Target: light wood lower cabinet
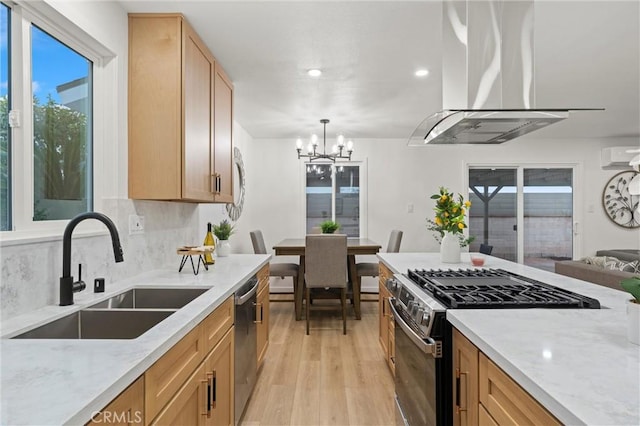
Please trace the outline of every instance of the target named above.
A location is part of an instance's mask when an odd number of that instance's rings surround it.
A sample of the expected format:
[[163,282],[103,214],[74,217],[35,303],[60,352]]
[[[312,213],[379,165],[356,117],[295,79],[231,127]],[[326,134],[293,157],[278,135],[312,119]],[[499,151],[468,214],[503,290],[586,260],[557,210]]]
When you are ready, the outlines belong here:
[[258,271],[257,276],[259,282],[256,309],[257,335],[257,365],[259,369],[262,364],[269,344],[269,313],[270,309],[269,294],[269,264],[267,264]]
[[98,413],[92,416],[92,420],[86,424],[90,425],[106,424],[111,425],[140,425],[144,424],[144,376],[141,376],[108,405]]
[[453,367],[454,375],[453,379],[454,399],[454,426],[478,425],[478,356],[479,352],[477,348],[457,330],[453,329]]
[[453,389],[454,409],[454,425],[546,425],[560,425],[561,423],[521,387],[458,331],[454,329],[453,334],[453,349],[454,385]]
[[388,299],[392,295],[386,287],[386,280],[394,275],[389,268],[382,263],[379,263],[379,340],[389,367],[395,375],[395,323],[389,305]]
[[231,425],[235,422],[233,418],[234,402],[233,396],[234,390],[233,372],[234,366],[234,331],[232,327],[226,334],[179,390],[171,400],[151,423],[153,425]]
[[[168,351],[145,372],[145,424],[190,424],[188,420],[197,420],[196,424],[221,424],[233,424],[233,379],[234,297],[231,296]],[[213,416],[213,411],[207,408],[207,399],[214,386],[220,401],[219,415]],[[210,377],[214,368],[207,364],[224,352],[227,357],[220,363],[221,367],[215,368],[219,377],[214,385]]]

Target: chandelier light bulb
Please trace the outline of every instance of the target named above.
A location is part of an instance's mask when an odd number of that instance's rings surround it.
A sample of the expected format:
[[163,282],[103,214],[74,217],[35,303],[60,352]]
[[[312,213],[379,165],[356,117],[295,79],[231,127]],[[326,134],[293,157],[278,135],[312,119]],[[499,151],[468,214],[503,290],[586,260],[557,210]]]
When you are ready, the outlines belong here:
[[353,145],[354,145],[352,140],[349,140],[347,143],[347,149],[349,152],[353,151]]
[[338,134],[337,142],[339,147],[343,147],[344,145],[344,137],[341,133],[339,136]]
[[307,147],[307,152],[310,154],[312,154],[314,150],[312,145],[310,142]]
[[311,144],[315,147],[317,147],[318,143],[318,138],[316,134],[312,134],[311,137]]
[[297,149],[301,149],[303,145],[302,140],[298,138],[296,141],[296,145]]

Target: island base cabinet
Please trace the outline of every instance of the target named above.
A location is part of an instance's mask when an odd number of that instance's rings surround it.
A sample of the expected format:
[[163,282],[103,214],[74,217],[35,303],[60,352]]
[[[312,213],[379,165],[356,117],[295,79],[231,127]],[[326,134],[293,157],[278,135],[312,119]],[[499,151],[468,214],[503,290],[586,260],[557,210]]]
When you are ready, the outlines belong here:
[[485,408],[487,413],[496,425],[524,425],[528,424],[549,426],[556,425],[561,425],[561,423],[487,357],[483,353],[479,353],[479,397],[481,406]]
[[518,425],[541,425],[550,426],[562,424],[528,393],[483,353],[459,331],[454,328],[453,333],[453,366],[454,370],[453,383],[453,426],[472,425],[495,426]]
[[93,415],[91,421],[86,425],[95,425],[104,424],[121,426],[128,425],[140,425],[144,424],[144,377],[141,376],[117,397],[106,407]]
[[233,395],[233,367],[234,330],[232,327],[228,332],[161,412],[150,424],[155,425],[230,425],[234,424],[233,413],[234,402]]

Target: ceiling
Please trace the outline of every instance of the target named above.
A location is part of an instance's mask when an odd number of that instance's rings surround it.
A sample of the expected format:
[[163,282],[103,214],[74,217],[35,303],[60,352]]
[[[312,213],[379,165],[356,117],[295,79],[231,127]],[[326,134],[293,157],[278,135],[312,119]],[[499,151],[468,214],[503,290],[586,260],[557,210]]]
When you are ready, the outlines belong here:
[[[327,138],[341,132],[348,138],[408,138],[422,120],[442,108],[441,1],[204,1],[131,1],[120,1],[127,12],[182,12],[228,73],[235,86],[235,119],[253,138],[279,138],[293,141],[323,131],[319,119],[328,118]],[[609,2],[578,1],[560,2],[541,1],[536,4],[536,107],[603,107],[606,111],[576,113],[574,117],[534,133],[538,137],[639,137],[640,130],[639,12],[637,2],[618,2],[618,9]],[[306,75],[311,68],[323,69],[322,76],[315,78]],[[418,78],[413,73],[422,67],[430,71],[427,77]]]

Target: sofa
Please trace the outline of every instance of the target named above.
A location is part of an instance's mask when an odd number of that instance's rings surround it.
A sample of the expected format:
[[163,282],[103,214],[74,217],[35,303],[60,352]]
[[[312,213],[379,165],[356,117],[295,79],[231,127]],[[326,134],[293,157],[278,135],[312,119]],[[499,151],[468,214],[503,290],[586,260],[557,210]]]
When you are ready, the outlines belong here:
[[640,275],[640,250],[630,249],[616,249],[612,250],[601,250],[596,252],[596,257],[586,257],[580,260],[571,260],[559,261],[555,263],[555,272],[567,276],[579,279],[619,290],[623,290],[620,285],[621,280],[634,276]]

